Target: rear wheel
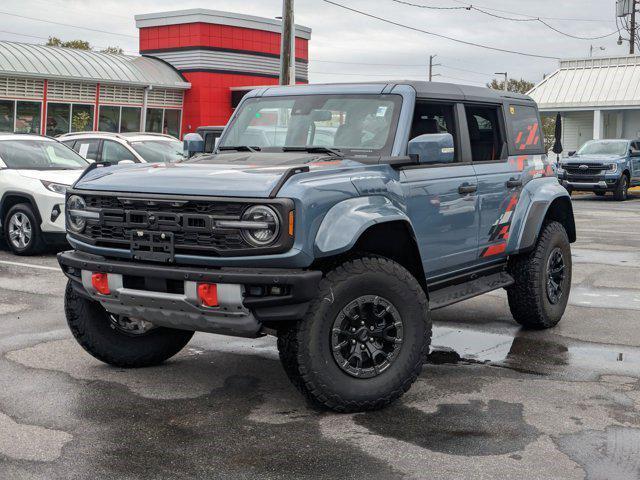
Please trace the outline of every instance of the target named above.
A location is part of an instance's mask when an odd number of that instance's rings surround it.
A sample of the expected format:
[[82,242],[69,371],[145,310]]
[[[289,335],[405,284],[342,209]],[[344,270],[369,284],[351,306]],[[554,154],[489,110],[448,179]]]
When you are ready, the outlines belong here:
[[570,244],[567,234],[563,226],[557,222],[550,222],[543,227],[534,250],[530,253],[512,257],[509,261],[509,270],[515,281],[513,285],[507,288],[509,306],[514,319],[522,326],[533,329],[545,329],[555,326],[560,320],[566,309],[571,287],[572,266]]
[[34,255],[40,253],[43,249],[44,245],[37,217],[30,205],[22,203],[14,205],[8,212],[5,218],[3,227],[6,242],[11,250],[18,255]]
[[83,348],[95,358],[105,363],[120,367],[131,368],[145,367],[159,364],[178,353],[190,340],[194,332],[190,331],[158,327],[142,320],[110,314],[99,303],[78,295],[69,280],[65,294],[65,311],[68,324],[74,337]]
[[293,384],[315,405],[341,412],[365,411],[382,408],[398,398],[408,390],[419,374],[430,346],[431,328],[427,298],[419,283],[405,268],[390,260],[378,257],[364,257],[343,263],[327,274],[322,280],[317,298],[312,303],[305,318],[293,325],[278,332],[278,347],[283,367]]
[[623,174],[619,181],[614,194],[615,199],[619,201],[624,201],[628,199],[629,179],[627,175]]

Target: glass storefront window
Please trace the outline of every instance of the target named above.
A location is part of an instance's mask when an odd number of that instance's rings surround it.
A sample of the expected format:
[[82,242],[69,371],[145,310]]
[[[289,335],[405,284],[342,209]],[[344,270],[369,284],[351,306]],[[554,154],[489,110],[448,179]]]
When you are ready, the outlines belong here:
[[165,109],[164,116],[164,124],[163,133],[171,135],[175,137],[179,137],[180,127],[180,111],[178,110]]
[[148,132],[157,133],[162,133],[162,124],[163,110],[158,108],[147,108],[146,126],[145,130]]
[[117,133],[119,130],[120,107],[114,106],[101,106],[99,113],[99,127],[98,127],[100,131],[115,132]]
[[75,104],[72,108],[71,131],[76,132],[89,131],[93,130],[94,108],[92,105],[87,105]]
[[18,133],[29,133],[38,134],[40,133],[41,113],[41,103],[37,102],[27,102],[17,101],[15,131]]
[[14,113],[15,101],[6,101],[2,100],[0,103],[0,131],[5,132],[13,132],[14,128]]
[[120,124],[120,132],[140,132],[140,126],[141,108],[135,107],[122,107],[121,117]]
[[70,122],[71,104],[65,104],[49,103],[47,106],[47,115],[46,134],[50,136],[55,136],[70,132]]

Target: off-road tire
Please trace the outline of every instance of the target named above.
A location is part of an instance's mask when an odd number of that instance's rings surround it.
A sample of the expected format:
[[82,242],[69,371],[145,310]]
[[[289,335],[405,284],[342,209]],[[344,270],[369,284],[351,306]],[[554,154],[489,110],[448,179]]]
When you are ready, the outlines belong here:
[[628,199],[629,179],[627,175],[623,174],[620,179],[616,188],[614,195],[615,200],[620,201],[624,201]]
[[[45,246],[40,228],[40,224],[35,213],[30,205],[25,203],[21,203],[15,205],[9,209],[4,219],[3,226],[5,242],[14,254],[24,256],[36,255],[42,252]],[[31,238],[27,245],[23,248],[14,245],[10,238],[10,228],[9,223],[11,218],[18,214],[22,214],[27,218],[31,227]]]
[[[515,281],[507,290],[509,307],[514,319],[525,328],[534,329],[545,329],[553,327],[560,321],[566,308],[571,286],[571,273],[572,269],[570,243],[565,229],[559,222],[550,222],[543,225],[535,247],[531,252],[510,258],[508,268]],[[547,291],[547,272],[549,257],[555,249],[560,249],[565,265],[566,274],[563,280],[563,293],[558,303],[554,304],[550,301]]]
[[158,327],[140,335],[131,335],[123,332],[113,327],[107,311],[97,302],[87,299],[76,292],[69,280],[65,293],[65,310],[67,321],[73,335],[78,342],[87,352],[100,361],[114,366],[126,368],[136,368],[152,366],[159,364],[178,353],[190,340],[194,332],[190,331]]
[[[427,298],[418,281],[403,267],[388,259],[375,256],[363,256],[340,264],[326,274],[320,283],[318,295],[311,303],[304,319],[278,332],[278,348],[283,368],[292,382],[314,406],[341,412],[352,412],[374,410],[383,408],[403,395],[418,377],[429,351],[431,336],[431,323]],[[343,371],[333,357],[330,342],[333,322],[344,307],[362,295],[381,296],[390,301],[396,309],[404,325],[403,343],[396,359],[386,370],[372,378],[356,378]]]

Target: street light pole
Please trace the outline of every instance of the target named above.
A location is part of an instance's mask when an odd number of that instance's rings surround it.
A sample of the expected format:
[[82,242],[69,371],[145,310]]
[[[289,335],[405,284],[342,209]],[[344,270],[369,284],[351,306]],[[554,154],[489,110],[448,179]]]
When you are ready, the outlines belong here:
[[295,37],[294,14],[294,0],[283,0],[282,15],[281,49],[280,64],[280,76],[279,81],[280,85],[295,85]]
[[496,72],[493,74],[498,75],[504,75],[505,80],[504,81],[503,89],[504,91],[508,91],[508,73],[506,72]]

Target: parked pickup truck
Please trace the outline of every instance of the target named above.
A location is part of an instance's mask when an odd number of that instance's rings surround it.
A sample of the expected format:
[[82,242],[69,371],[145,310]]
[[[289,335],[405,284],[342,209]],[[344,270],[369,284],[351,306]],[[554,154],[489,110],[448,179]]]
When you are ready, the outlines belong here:
[[65,298],[68,323],[77,341],[94,357],[118,367],[143,367],[160,363],[180,351],[196,331],[251,337],[275,333],[283,367],[296,387],[315,404],[341,412],[379,409],[401,396],[418,377],[431,344],[431,311],[504,287],[514,320],[528,329],[555,327],[563,315],[570,292],[572,269],[570,243],[577,239],[571,202],[545,155],[537,107],[529,97],[479,88],[437,83],[384,83],[260,88],[249,93],[238,107],[213,153],[179,163],[103,166],[94,163],[66,195],[68,238],[74,250],[59,254],[59,263],[69,280]]
[[608,192],[613,192],[616,200],[623,201],[627,199],[629,187],[640,185],[640,140],[623,140],[593,140],[588,142],[577,152],[572,154],[561,162],[558,169],[558,178],[568,191],[592,191],[598,195],[603,196]]

